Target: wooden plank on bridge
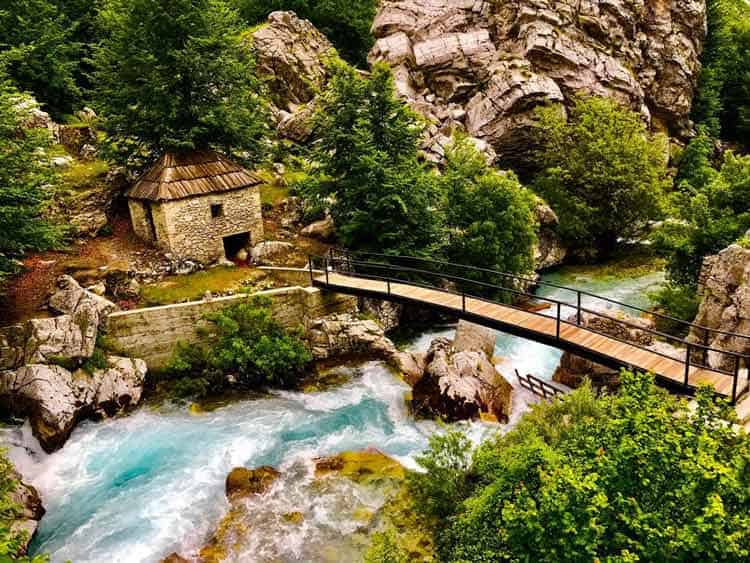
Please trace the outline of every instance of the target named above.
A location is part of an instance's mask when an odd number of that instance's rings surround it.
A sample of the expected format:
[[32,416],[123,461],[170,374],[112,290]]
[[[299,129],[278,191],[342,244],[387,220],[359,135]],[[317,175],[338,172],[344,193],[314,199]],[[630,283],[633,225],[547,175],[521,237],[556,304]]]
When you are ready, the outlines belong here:
[[[589,355],[631,366],[635,369],[652,372],[659,377],[683,385],[685,380],[685,364],[683,360],[668,358],[657,353],[578,326],[561,323],[559,347],[570,349],[574,346],[587,351]],[[387,296],[404,298],[429,306],[435,306],[454,310],[459,314],[463,312],[463,297],[459,295],[438,289],[427,288],[402,282],[375,280],[333,272],[314,278],[317,285],[326,286],[337,292],[373,293],[375,297]],[[548,315],[555,313],[554,308],[548,311],[546,315],[523,310],[514,307],[466,297],[466,312],[496,323],[523,328],[532,340],[536,335],[542,342],[548,342],[551,337],[556,338],[557,327],[556,318]],[[718,394],[732,397],[733,378],[727,374],[708,369],[692,366],[688,369],[688,384],[693,387],[702,384],[711,385]]]

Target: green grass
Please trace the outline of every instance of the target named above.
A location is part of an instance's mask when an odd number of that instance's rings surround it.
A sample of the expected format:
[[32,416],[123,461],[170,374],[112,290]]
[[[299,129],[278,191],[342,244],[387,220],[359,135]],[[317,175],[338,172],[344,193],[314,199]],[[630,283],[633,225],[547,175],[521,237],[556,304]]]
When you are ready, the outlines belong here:
[[264,206],[265,205],[275,206],[281,203],[281,201],[289,196],[289,188],[285,186],[278,186],[269,184],[260,185],[261,201]]
[[108,162],[101,160],[95,160],[93,161],[74,161],[70,167],[64,171],[62,175],[66,186],[72,189],[83,189],[92,187],[99,182],[109,169]]
[[232,290],[238,290],[243,287],[243,282],[255,282],[266,276],[264,272],[252,269],[235,267],[216,267],[189,275],[171,276],[158,283],[143,287],[141,293],[141,299],[145,305],[150,306],[161,305],[201,299],[207,290],[216,293]]
[[656,256],[647,249],[633,252],[626,252],[599,264],[564,266],[554,272],[563,276],[570,275],[585,276],[601,280],[614,280],[624,278],[635,278],[662,271],[665,266],[665,260]]

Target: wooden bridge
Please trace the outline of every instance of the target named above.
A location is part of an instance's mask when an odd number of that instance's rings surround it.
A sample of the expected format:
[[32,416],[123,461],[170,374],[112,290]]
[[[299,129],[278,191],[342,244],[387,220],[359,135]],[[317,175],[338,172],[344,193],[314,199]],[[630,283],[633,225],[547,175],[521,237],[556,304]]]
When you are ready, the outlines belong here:
[[[710,385],[718,395],[728,398],[733,404],[750,386],[750,356],[712,348],[707,345],[715,334],[750,339],[750,335],[738,335],[726,333],[641,309],[584,291],[491,270],[412,257],[333,251],[326,257],[309,257],[310,278],[314,286],[341,293],[423,306],[504,332],[564,350],[617,370],[622,368],[653,373],[658,384],[683,392],[693,393],[699,385]],[[703,344],[691,342],[617,316],[619,312],[630,310],[664,320],[685,330],[691,330],[703,336]],[[650,335],[657,345],[647,346],[598,331],[588,323],[582,322],[584,316],[605,318],[609,325],[622,328],[621,334],[634,328]],[[539,287],[546,287],[571,296],[569,300],[542,297],[532,292]],[[670,343],[671,347],[659,347],[658,342]]]

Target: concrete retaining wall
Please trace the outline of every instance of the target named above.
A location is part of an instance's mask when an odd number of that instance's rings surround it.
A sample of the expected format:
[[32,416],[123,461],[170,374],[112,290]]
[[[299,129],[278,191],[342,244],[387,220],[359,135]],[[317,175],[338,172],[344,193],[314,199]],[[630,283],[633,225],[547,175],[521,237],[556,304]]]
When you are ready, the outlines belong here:
[[[247,294],[221,298],[113,313],[108,318],[106,328],[107,337],[118,350],[126,356],[144,359],[151,370],[165,367],[179,342],[196,342],[200,337],[195,330],[206,323],[202,318],[208,313],[214,312],[248,298]],[[321,291],[315,288],[289,287],[257,293],[271,298],[274,317],[285,327],[291,329],[300,327],[304,330],[310,320],[331,314],[356,310],[357,298]]]

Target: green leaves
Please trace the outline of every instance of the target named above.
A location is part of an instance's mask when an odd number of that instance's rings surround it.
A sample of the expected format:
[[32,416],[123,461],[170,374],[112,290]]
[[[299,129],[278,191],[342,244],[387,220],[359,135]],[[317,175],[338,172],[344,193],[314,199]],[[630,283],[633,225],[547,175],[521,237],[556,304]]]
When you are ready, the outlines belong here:
[[623,372],[621,394],[596,399],[587,386],[553,403],[536,406],[511,433],[480,445],[470,465],[440,461],[456,459],[455,439],[435,443],[421,462],[426,472],[409,478],[420,484],[414,495],[414,507],[426,516],[433,517],[432,504],[424,502],[422,491],[439,490],[427,498],[438,498],[442,491],[453,491],[460,482],[459,493],[441,504],[440,520],[431,519],[443,561],[530,561],[539,562],[584,561],[746,561],[750,554],[750,437],[733,429],[731,409],[707,390],[699,391],[696,409],[654,387],[651,377]]
[[247,151],[249,161],[257,161],[264,152],[263,140],[268,131],[262,83],[255,77],[254,61],[240,41],[241,24],[237,13],[221,0],[170,0],[166,3],[147,0],[106,0],[98,16],[104,39],[94,49],[94,95],[97,107],[105,118],[105,126],[114,139],[134,138],[158,151],[216,147],[228,151],[233,149]]
[[558,106],[539,110],[538,138],[541,148],[538,156],[543,168],[534,181],[536,191],[543,196],[557,213],[560,220],[560,232],[573,251],[583,258],[603,257],[613,251],[619,240],[641,235],[649,221],[659,217],[665,189],[670,185],[666,165],[666,139],[660,136],[651,137],[638,114],[622,108],[613,100],[579,97],[567,120]]

